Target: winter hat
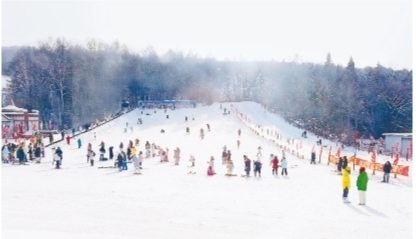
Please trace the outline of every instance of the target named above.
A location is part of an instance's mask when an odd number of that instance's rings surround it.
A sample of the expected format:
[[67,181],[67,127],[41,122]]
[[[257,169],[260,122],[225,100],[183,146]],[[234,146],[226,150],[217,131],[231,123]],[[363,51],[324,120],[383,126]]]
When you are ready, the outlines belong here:
[[365,168],[363,167],[361,167],[359,171],[360,173],[365,172]]
[[350,171],[351,170],[350,166],[347,166],[345,169],[345,170]]

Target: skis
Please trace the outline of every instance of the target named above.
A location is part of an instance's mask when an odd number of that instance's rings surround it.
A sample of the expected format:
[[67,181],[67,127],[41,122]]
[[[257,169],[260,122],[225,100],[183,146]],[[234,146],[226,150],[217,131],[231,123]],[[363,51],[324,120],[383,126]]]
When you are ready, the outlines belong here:
[[100,166],[96,168],[101,169],[102,169],[105,168],[103,169],[108,168],[114,168],[114,166]]
[[196,174],[196,172],[192,171],[191,171],[187,173],[188,175],[192,174]]
[[237,174],[225,174],[225,176],[237,176]]

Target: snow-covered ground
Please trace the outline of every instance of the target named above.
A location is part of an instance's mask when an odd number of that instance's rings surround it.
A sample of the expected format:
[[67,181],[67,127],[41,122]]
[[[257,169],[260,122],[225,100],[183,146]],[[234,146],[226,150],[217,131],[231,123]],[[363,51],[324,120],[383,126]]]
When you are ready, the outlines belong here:
[[[218,103],[210,106],[168,111],[169,120],[160,109],[156,114],[147,108],[142,116],[138,109],[81,136],[84,145],[78,150],[74,139],[70,145],[60,144],[64,152],[63,169],[56,170],[51,166],[52,157],[51,150],[47,147],[47,155],[41,164],[26,166],[2,165],[2,239],[53,238],[125,239],[130,238],[225,238],[229,239],[258,238],[307,238],[311,239],[334,238],[412,238],[412,178],[400,176],[395,180],[392,175],[390,184],[379,183],[382,174],[370,175],[366,206],[358,206],[358,195],[355,185],[358,169],[351,174],[350,204],[343,204],[342,199],[341,177],[331,171],[335,166],[326,166],[327,148],[324,152],[322,164],[310,165],[307,159],[300,159],[286,152],[289,165],[287,177],[272,175],[269,163],[269,154],[277,154],[281,159],[282,151],[270,140],[256,135],[232,113],[224,116]],[[86,145],[91,142],[96,152],[101,141],[117,149],[120,142],[126,143],[137,138],[141,140],[139,150],[144,151],[145,141],[169,148],[170,163],[159,163],[159,157],[144,160],[142,175],[134,175],[131,163],[128,170],[119,172],[114,169],[98,169],[99,166],[113,165],[113,161],[99,162],[92,168],[86,161]],[[302,131],[287,124],[278,116],[264,111],[259,105],[251,102],[234,103],[234,107],[257,123],[269,127],[277,127],[284,138],[291,137],[299,139]],[[262,167],[262,178],[243,178],[243,154],[254,160],[259,145],[263,148]],[[221,152],[224,145],[231,150],[237,177],[225,177],[226,168],[221,163]],[[308,158],[316,137],[309,135],[300,151]],[[214,155],[216,176],[206,176],[207,162]],[[189,154],[196,156],[196,174],[189,175]],[[181,149],[180,166],[173,166],[173,149],[177,147]],[[123,133],[126,122],[134,126],[134,132]],[[205,128],[205,138],[201,140],[198,133],[201,128]],[[137,125],[137,117],[143,117],[143,125]],[[363,158],[370,159],[369,154],[358,152]],[[190,127],[190,135],[185,135],[186,126]],[[209,133],[206,129],[207,122],[212,127]],[[226,109],[231,109],[230,104],[222,104]],[[241,140],[241,147],[237,148],[237,139]],[[352,153],[347,150],[343,152],[349,157]],[[238,129],[243,130],[240,138],[237,133]],[[390,159],[381,157],[378,161]],[[98,136],[94,140],[93,131]],[[324,140],[324,145],[332,145]],[[160,133],[161,128],[165,130],[164,134]]]

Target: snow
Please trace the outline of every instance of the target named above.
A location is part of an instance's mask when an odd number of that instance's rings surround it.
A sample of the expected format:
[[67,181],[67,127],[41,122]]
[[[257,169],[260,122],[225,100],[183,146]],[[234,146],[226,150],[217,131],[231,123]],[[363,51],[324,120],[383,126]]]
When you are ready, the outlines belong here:
[[[311,165],[308,160],[312,146],[317,139],[309,132],[300,151],[307,159],[302,160],[287,152],[288,166],[288,176],[272,176],[268,157],[272,153],[281,157],[282,151],[266,135],[258,136],[245,124],[238,120],[233,110],[230,115],[224,115],[218,103],[209,106],[200,106],[196,108],[168,110],[169,120],[162,110],[144,110],[143,116],[139,108],[81,136],[83,146],[79,150],[73,138],[71,145],[59,144],[64,151],[63,169],[57,171],[51,166],[52,154],[50,148],[46,149],[47,155],[41,163],[28,166],[2,165],[2,238],[8,239],[29,238],[79,238],[100,239],[115,238],[119,239],[136,238],[225,238],[229,239],[260,238],[381,238],[412,238],[412,177],[391,176],[389,184],[380,183],[382,175],[379,171],[374,176],[368,171],[370,178],[368,186],[366,206],[358,206],[358,195],[355,185],[358,169],[351,172],[350,204],[343,204],[342,199],[341,177],[332,171],[336,166],[326,164],[328,147],[324,151],[321,164]],[[86,161],[86,145],[91,142],[96,153],[101,141],[117,150],[120,142],[126,143],[136,138],[140,139],[139,150],[144,151],[144,143],[148,141],[169,149],[169,163],[159,163],[159,157],[144,159],[142,175],[134,175],[132,164],[128,164],[128,171],[119,172],[114,169],[98,169],[98,166],[112,166],[114,161],[98,162],[92,168]],[[232,103],[239,111],[264,127],[275,127],[285,138],[292,137],[299,140],[302,131],[287,124],[279,116],[265,111],[258,104],[251,102]],[[254,160],[259,145],[263,147],[262,178],[243,178],[243,154]],[[225,177],[226,167],[221,164],[221,152],[224,145],[231,150],[237,177]],[[216,175],[211,177],[206,175],[209,157],[214,155]],[[173,150],[176,146],[181,149],[180,166],[173,166]],[[196,157],[195,174],[188,175],[190,153]],[[205,137],[202,141],[199,137],[200,127],[205,129]],[[324,145],[333,145],[332,154],[336,151],[335,144],[323,140]],[[342,155],[352,156],[352,149],[345,149]],[[369,159],[370,155],[360,151],[358,156]],[[143,125],[137,125],[137,117],[143,118]],[[191,134],[185,135],[185,129],[188,125]],[[130,123],[128,131],[124,133],[126,122]],[[380,162],[390,159],[380,157],[376,160]],[[211,132],[206,131],[206,124],[210,124]],[[221,106],[231,109],[229,102]],[[241,140],[241,147],[237,148],[237,139]],[[238,129],[242,130],[241,138],[237,133]],[[130,132],[130,126],[134,126],[134,133]]]

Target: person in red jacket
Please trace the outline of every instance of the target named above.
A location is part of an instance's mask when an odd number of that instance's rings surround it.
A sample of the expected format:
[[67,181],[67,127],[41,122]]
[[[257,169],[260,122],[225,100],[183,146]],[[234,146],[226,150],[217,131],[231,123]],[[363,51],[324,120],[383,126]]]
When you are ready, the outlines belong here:
[[271,163],[272,167],[272,174],[274,174],[278,175],[278,167],[279,161],[277,157],[278,156],[275,156]]
[[70,137],[69,134],[66,138],[67,144],[70,145]]

